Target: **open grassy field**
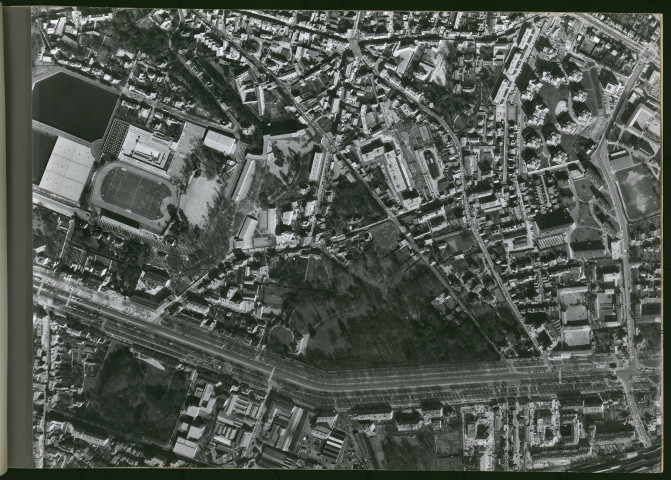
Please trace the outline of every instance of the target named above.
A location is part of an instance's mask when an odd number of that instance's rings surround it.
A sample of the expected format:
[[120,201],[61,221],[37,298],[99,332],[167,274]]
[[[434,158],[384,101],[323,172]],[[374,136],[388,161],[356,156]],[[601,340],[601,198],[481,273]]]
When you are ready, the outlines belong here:
[[556,118],[556,110],[559,102],[568,102],[568,87],[563,84],[558,88],[546,82],[540,89],[539,94],[550,111],[548,115],[549,117]]
[[257,164],[257,170],[258,186],[249,190],[257,192],[259,204],[264,208],[283,200],[292,200],[304,197],[299,193],[300,187],[307,184],[315,148],[315,143],[306,135],[295,138],[285,138],[271,141],[268,148],[273,154],[273,158],[266,162]]
[[373,239],[362,255],[347,268],[324,255],[321,259],[296,257],[277,261],[270,269],[270,277],[286,288],[283,311],[290,328],[312,333],[307,349],[307,362],[325,368],[343,368],[405,364],[427,364],[445,362],[458,362],[496,359],[497,355],[471,321],[462,315],[460,323],[447,321],[430,303],[444,288],[427,266],[413,258],[407,248],[399,248],[399,234],[394,224],[388,223],[373,231]]
[[[603,109],[603,98],[600,83],[598,77],[598,72],[596,67],[591,67],[589,74],[589,82],[593,88],[594,98],[594,102],[597,109]],[[584,83],[583,84],[584,88],[589,92],[588,86],[584,75],[583,79]]]
[[432,432],[422,431],[412,434],[398,435],[390,425],[376,425],[376,436],[368,438],[378,464],[385,470],[404,470],[408,471],[423,470],[436,470],[436,441]]
[[461,231],[450,236],[446,240],[446,253],[453,255],[457,255],[465,252],[472,248],[476,245],[475,238],[470,230],[461,230]]
[[292,185],[307,181],[312,160],[315,146],[314,142],[306,135],[294,138],[285,138],[272,141],[268,148],[274,155],[274,161],[268,162],[269,172],[281,179],[287,184]]
[[218,193],[220,186],[217,180],[210,180],[204,176],[200,176],[191,180],[186,190],[180,197],[180,206],[183,210],[189,222],[202,228],[206,226],[208,220],[209,210]]
[[583,201],[589,201],[593,196],[591,189],[591,181],[586,178],[582,178],[577,180],[574,180],[574,184],[578,198]]
[[136,358],[128,346],[116,343],[112,343],[99,373],[90,389],[85,393],[89,401],[85,416],[102,423],[108,423],[116,429],[131,432],[137,438],[162,444],[169,442],[180,412],[190,381],[183,369],[178,371],[168,368],[162,370]]
[[463,466],[462,453],[463,455],[463,443],[461,421],[461,415],[455,415],[446,420],[443,429],[435,433],[436,457],[436,468],[439,470],[460,470]]
[[382,442],[382,450],[385,460],[385,468],[389,470],[436,470],[435,443],[433,433],[423,431],[413,435],[395,436],[387,435]]
[[585,73],[580,83],[582,87],[587,93],[587,97],[586,104],[592,115],[597,115],[600,108],[602,108],[602,101],[599,83],[594,84],[594,79],[591,73]]
[[436,434],[436,452],[439,457],[458,455],[462,453],[463,449],[461,428],[455,428],[453,429],[447,429]]
[[602,237],[601,231],[593,228],[581,227],[577,227],[573,232],[571,236],[571,243],[578,244],[588,242],[600,242]]
[[661,203],[661,197],[659,183],[653,176],[645,165],[639,165],[623,170],[617,172],[616,176],[624,202],[628,216],[633,219],[646,216],[659,210]]
[[152,220],[157,220],[163,216],[160,207],[164,198],[171,196],[170,189],[165,185],[146,178],[119,167],[109,171],[102,180],[101,187],[101,196],[104,201],[116,206],[130,211],[136,214]]
[[573,212],[573,217],[575,221],[577,226],[581,227],[585,227],[600,228],[599,224],[597,223],[592,214],[588,203],[580,201]]
[[576,150],[574,146],[579,136],[577,135],[562,134],[561,138],[561,142],[560,144],[563,149],[568,153],[569,157],[569,161],[574,161],[578,159],[577,155]]
[[285,353],[289,351],[291,343],[293,340],[293,335],[291,331],[284,327],[280,326],[275,326],[270,330],[269,335],[269,347],[273,350],[281,353]]

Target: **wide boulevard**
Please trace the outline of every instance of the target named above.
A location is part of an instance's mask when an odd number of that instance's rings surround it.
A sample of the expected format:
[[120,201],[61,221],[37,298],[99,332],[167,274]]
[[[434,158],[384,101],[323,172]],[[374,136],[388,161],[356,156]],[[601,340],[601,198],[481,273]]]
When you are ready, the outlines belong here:
[[33,285],[39,299],[53,309],[66,314],[88,320],[99,320],[101,326],[112,323],[125,328],[118,331],[133,332],[127,340],[133,343],[137,340],[133,336],[153,342],[180,346],[183,351],[197,352],[236,365],[271,379],[276,384],[287,384],[299,390],[321,395],[356,393],[358,397],[375,396],[381,391],[400,389],[406,390],[469,385],[481,386],[511,384],[555,384],[558,390],[572,382],[588,384],[592,381],[600,381],[615,372],[634,373],[614,356],[576,359],[556,363],[552,371],[547,371],[544,361],[537,359],[522,359],[509,363],[499,362],[473,364],[400,367],[339,371],[324,371],[293,361],[258,351],[252,346],[237,344],[194,327],[188,334],[138,316],[128,314],[74,294],[68,286],[42,282],[36,279]]

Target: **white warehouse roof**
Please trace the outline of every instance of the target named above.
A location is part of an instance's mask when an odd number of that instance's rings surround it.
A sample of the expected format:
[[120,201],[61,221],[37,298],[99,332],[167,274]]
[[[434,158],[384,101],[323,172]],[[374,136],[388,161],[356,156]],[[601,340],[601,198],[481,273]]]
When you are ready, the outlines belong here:
[[235,150],[237,142],[235,138],[222,133],[211,130],[208,130],[204,140],[204,145],[208,147],[228,155],[232,155]]
[[62,137],[58,137],[41,180],[39,186],[53,193],[78,203],[94,162],[94,158],[89,148]]

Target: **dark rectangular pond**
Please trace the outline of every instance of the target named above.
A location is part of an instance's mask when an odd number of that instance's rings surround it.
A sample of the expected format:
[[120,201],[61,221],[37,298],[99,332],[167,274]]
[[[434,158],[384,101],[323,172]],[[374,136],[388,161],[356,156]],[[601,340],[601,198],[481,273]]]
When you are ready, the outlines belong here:
[[37,185],[39,184],[45,170],[58,137],[54,135],[49,134],[33,129],[32,134],[32,182]]
[[32,115],[35,120],[68,133],[89,142],[102,139],[120,94],[106,90],[88,82],[65,73],[58,73],[36,83],[33,88],[32,97]]

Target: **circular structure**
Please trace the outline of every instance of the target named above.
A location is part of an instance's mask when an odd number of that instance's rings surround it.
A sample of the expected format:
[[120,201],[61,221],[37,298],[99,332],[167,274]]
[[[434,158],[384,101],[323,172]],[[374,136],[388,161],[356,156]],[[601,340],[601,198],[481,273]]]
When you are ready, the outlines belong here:
[[177,201],[177,190],[168,180],[135,166],[122,162],[113,162],[103,167],[98,173],[93,190],[92,203],[98,207],[131,220],[151,230],[160,230],[169,218],[168,205]]

